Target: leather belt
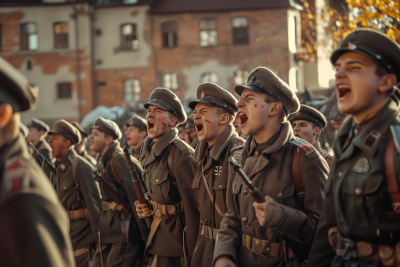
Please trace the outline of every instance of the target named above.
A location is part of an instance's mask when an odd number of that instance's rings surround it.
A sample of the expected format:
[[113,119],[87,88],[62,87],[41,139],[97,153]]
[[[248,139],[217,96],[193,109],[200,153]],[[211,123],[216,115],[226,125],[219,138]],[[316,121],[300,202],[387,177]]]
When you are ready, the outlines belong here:
[[242,238],[242,242],[243,246],[249,249],[255,254],[262,257],[276,257],[280,258],[285,257],[285,254],[291,259],[296,257],[294,253],[288,247],[288,251],[285,253],[286,248],[284,244],[285,243],[274,243],[269,241],[263,240],[258,239],[247,234],[243,233]]
[[178,203],[174,204],[167,205],[163,204],[155,203],[157,202],[152,201],[153,209],[155,216],[161,218],[166,215],[174,215],[180,212],[184,213],[183,203],[182,201]]
[[89,251],[89,247],[84,247],[86,248],[82,248],[80,249],[74,250],[74,256],[76,257],[82,255],[87,252]]
[[123,205],[121,204],[117,204],[117,203],[113,201],[111,202],[102,202],[103,204],[103,210],[114,210],[121,211],[123,207]]
[[219,231],[219,229],[213,228],[209,226],[203,225],[202,224],[201,235],[202,235],[206,238],[215,240]]
[[68,211],[69,215],[69,218],[74,220],[81,219],[85,218],[86,220],[88,217],[88,209],[77,209],[79,210]]

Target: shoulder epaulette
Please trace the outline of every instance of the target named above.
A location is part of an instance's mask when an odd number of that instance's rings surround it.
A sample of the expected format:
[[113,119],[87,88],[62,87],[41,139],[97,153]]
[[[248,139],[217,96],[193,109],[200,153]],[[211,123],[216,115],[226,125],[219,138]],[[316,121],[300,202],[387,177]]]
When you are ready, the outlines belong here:
[[295,137],[288,142],[292,144],[293,144],[299,147],[303,152],[303,153],[307,155],[307,154],[311,153],[316,150],[315,149],[313,146],[306,141],[302,139]]
[[173,139],[175,140],[173,141],[178,149],[182,152],[187,151],[185,150],[190,150],[191,148],[190,146],[183,142],[179,139],[175,138],[177,139]]
[[72,165],[74,161],[77,156],[78,155],[73,154],[71,155],[69,155],[68,158],[71,163]]
[[235,143],[231,148],[230,153],[232,153],[238,150],[243,149],[244,145],[244,142],[237,142],[239,143]]
[[19,156],[15,156],[5,162],[5,168],[4,179],[5,191],[10,193],[15,192],[21,189],[29,186],[29,179],[27,173],[29,163],[30,162]]
[[396,147],[399,153],[400,153],[400,124],[396,123],[398,124],[392,124],[390,127],[391,131],[394,141]]

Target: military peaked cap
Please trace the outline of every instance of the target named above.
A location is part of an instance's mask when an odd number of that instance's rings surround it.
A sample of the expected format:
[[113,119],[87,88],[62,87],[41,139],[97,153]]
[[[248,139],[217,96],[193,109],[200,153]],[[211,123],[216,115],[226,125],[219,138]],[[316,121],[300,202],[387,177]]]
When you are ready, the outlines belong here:
[[149,101],[144,104],[144,106],[146,109],[151,105],[152,105],[156,106],[173,114],[173,116],[177,118],[178,122],[178,124],[182,124],[186,121],[187,117],[186,113],[179,99],[171,90],[164,88],[157,88],[151,93]]
[[400,47],[397,43],[381,32],[373,29],[366,28],[362,28],[353,31],[346,36],[338,49],[333,52],[331,59],[332,64],[335,65],[340,56],[347,52],[352,51],[366,55],[375,61],[375,62],[389,73],[396,75],[398,81],[400,81]]
[[295,93],[290,89],[289,85],[282,80],[271,71],[267,68],[263,67],[258,67],[251,72],[248,77],[246,85],[241,85],[235,86],[235,92],[239,95],[241,95],[244,89],[248,89],[271,96],[277,99],[278,102],[281,102],[285,111],[287,116],[298,111],[300,104],[298,99]]
[[47,124],[42,121],[35,118],[34,118],[28,123],[27,127],[33,127],[39,130],[40,131],[44,131],[45,133],[49,131],[50,129],[50,128]]
[[71,144],[74,145],[80,143],[81,139],[81,135],[78,129],[70,123],[64,120],[58,120],[53,126],[51,130],[50,132],[49,130],[49,135],[55,134],[59,134],[62,135],[71,141]]
[[145,119],[137,115],[133,115],[135,116],[131,117],[126,125],[129,127],[129,126],[133,126],[139,128],[140,131],[147,131],[147,123]]
[[117,140],[121,139],[122,135],[122,134],[117,124],[113,121],[106,119],[105,119],[102,117],[98,117],[95,121],[93,127],[92,125],[92,129],[96,129],[100,131],[105,133],[110,136],[113,137],[114,141],[116,138]]
[[72,125],[79,130],[80,133],[82,138],[83,139],[89,136],[88,135],[86,132],[81,126],[78,122],[74,121],[75,122],[71,122]]
[[300,120],[304,120],[312,122],[323,129],[326,127],[327,122],[324,115],[321,112],[314,108],[309,106],[305,105],[302,104],[299,111],[296,113],[291,115],[290,119],[288,120],[292,123],[293,121]]
[[185,124],[184,128],[187,129],[195,127],[194,120],[194,114],[192,113],[188,115],[187,118],[186,124]]
[[191,109],[195,109],[195,107],[198,103],[202,103],[210,106],[221,107],[227,110],[230,114],[234,115],[238,110],[236,106],[237,101],[235,97],[228,91],[213,83],[204,83],[199,85],[196,91],[196,96],[197,100],[189,102],[189,106]]

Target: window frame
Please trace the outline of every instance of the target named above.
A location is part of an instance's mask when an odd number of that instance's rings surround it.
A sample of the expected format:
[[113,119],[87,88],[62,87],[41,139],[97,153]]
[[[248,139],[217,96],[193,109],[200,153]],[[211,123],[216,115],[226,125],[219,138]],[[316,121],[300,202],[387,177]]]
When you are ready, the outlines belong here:
[[[203,83],[213,83],[218,84],[219,82],[219,76],[217,72],[213,71],[208,71],[203,73],[202,73],[200,77],[200,82]],[[213,79],[211,79],[208,81],[203,81],[203,79],[206,75],[210,75],[210,79],[213,74],[215,74],[217,81],[210,81]]]
[[[57,100],[68,100],[73,98],[72,93],[72,82],[57,82],[56,86],[57,88]],[[61,85],[67,85],[65,84],[69,85],[69,88],[66,89],[69,89],[69,94],[65,94],[64,91],[62,95],[69,95],[69,97],[63,97],[65,96],[60,97],[60,88]],[[64,90],[66,88],[61,88],[62,89]]]
[[[20,51],[37,51],[38,49],[39,44],[38,39],[38,30],[37,23],[35,22],[24,22],[19,24],[19,47]],[[29,49],[29,44],[30,46],[29,40],[29,36],[32,34],[28,34],[27,37],[27,47],[25,48],[22,47],[22,34],[23,36],[22,27],[29,24],[35,24],[36,30],[34,34],[37,36],[37,44],[36,49]]]
[[[199,37],[200,41],[199,43],[201,47],[213,47],[218,45],[218,38],[217,23],[217,19],[215,18],[204,18],[199,20]],[[215,26],[214,29],[202,29],[201,27],[201,23],[202,21],[206,21],[208,20],[212,20],[215,22]],[[208,44],[206,45],[202,45],[202,41],[201,34],[203,32],[207,32],[208,36],[208,41],[207,39]],[[215,32],[215,39],[216,43],[214,44],[210,44],[209,40],[210,38],[210,32]]]
[[[131,103],[136,103],[141,101],[142,100],[141,97],[142,91],[141,82],[139,78],[130,78],[132,79],[128,79],[124,80],[123,98],[123,102],[126,103],[130,104]],[[130,93],[130,97],[133,98],[129,101],[126,100],[126,95],[127,95],[126,91],[127,87],[126,84],[129,82],[133,82],[138,81],[139,87],[139,91],[138,93],[132,92]],[[135,96],[138,96],[139,98],[138,100],[134,100]],[[135,89],[134,87],[133,90]]]
[[[177,33],[178,27],[178,23],[175,21],[166,21],[161,23],[162,47],[165,48],[174,48],[178,47],[178,37]],[[175,42],[173,46],[171,46],[169,44],[169,41],[168,43],[168,46],[165,46],[164,37],[164,36],[167,32],[168,36],[168,42],[169,40],[170,40],[169,33],[173,33],[172,37],[173,43],[175,39]],[[165,30],[163,29],[163,25],[167,24],[168,23],[175,23],[175,30]]]
[[[162,83],[164,88],[169,88],[167,89],[175,90],[179,89],[179,85],[178,74],[177,72],[171,72],[167,73],[164,73],[162,77]],[[165,81],[167,75],[169,75],[169,80],[170,86],[167,86],[166,82]],[[172,86],[175,84],[176,81],[176,86]]]
[[[69,37],[70,29],[68,21],[58,21],[53,23],[53,33],[54,45],[54,49],[69,49]],[[67,34],[56,34],[55,30],[55,26],[58,24],[63,24],[61,23],[66,23],[68,27],[68,31]],[[66,35],[66,47],[57,47],[57,40],[56,36],[58,35]]]
[[[234,17],[231,19],[232,35],[232,44],[235,45],[248,45],[249,43],[249,21],[248,17],[244,16],[236,16],[238,17]],[[246,29],[246,43],[239,43],[235,42],[235,29]],[[247,26],[243,27],[245,26],[238,27],[234,27],[233,23],[234,19],[238,19],[236,18],[245,18],[247,22]]]
[[[139,41],[138,37],[137,24],[135,23],[124,23],[120,25],[120,50],[125,51],[135,51],[139,50]],[[128,43],[128,41],[124,40],[124,36],[128,36],[129,35],[124,35],[122,31],[123,31],[123,27],[127,25],[131,25],[133,27],[134,25],[134,33],[135,39],[131,41],[131,47],[125,46],[123,45]],[[137,48],[134,48],[134,47],[132,42],[136,40],[138,43]]]

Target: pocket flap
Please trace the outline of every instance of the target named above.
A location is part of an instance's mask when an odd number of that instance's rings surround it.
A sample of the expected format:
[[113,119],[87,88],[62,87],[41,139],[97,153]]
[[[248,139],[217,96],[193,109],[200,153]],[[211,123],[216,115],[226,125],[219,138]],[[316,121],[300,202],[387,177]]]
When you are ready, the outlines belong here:
[[232,183],[232,190],[233,194],[238,194],[240,192],[242,183],[242,177],[241,179],[240,175],[236,174]]
[[213,177],[217,177],[219,178],[215,179],[213,189],[217,191],[221,190],[225,190],[227,188],[228,178],[228,177],[224,175],[225,176],[220,175],[222,176],[215,176]]
[[151,174],[150,182],[154,184],[160,184],[168,180],[169,171],[157,170],[153,171],[152,172],[152,176]]
[[291,197],[294,195],[295,187],[294,183],[267,183],[269,184],[264,184],[262,192],[264,196],[269,196],[276,199],[282,199],[286,198]]
[[374,193],[377,192],[381,185],[384,178],[384,174],[376,172],[378,173],[370,174],[357,174],[352,173],[352,176],[350,180],[348,176],[347,178],[343,184],[342,189],[345,193],[350,194],[361,195],[359,196],[369,195]]

